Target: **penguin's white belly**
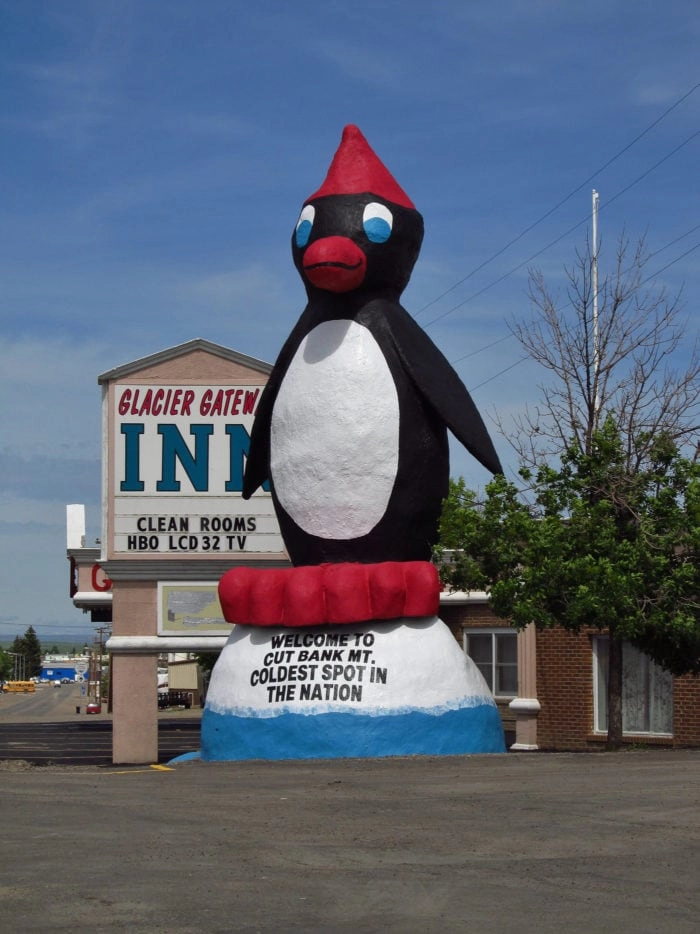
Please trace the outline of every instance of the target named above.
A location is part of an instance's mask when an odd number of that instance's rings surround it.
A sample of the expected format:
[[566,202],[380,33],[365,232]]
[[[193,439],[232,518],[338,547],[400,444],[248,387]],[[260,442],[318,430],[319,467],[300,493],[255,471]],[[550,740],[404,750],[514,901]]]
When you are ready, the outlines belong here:
[[360,537],[370,532],[383,517],[393,489],[398,465],[399,437],[399,402],[396,386],[381,349],[368,328],[349,320],[334,320],[320,324],[305,337],[292,360],[278,392],[271,418],[271,474],[279,501],[291,518],[306,532],[325,539],[344,540]]

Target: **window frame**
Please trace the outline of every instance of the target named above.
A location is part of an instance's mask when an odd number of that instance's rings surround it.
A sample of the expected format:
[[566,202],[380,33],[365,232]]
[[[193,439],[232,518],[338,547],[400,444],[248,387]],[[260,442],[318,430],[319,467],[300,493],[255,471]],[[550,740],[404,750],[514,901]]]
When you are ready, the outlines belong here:
[[[519,672],[517,656],[517,630],[511,627],[474,627],[462,626],[462,647],[464,654],[477,664],[469,653],[468,648],[468,641],[470,636],[491,636],[491,657],[490,661],[491,673],[491,685],[488,684],[488,678],[485,679],[494,698],[506,700],[511,700],[519,696]],[[514,663],[505,663],[515,667],[516,687],[514,692],[496,692],[493,686],[497,683],[497,671],[498,667],[496,645],[497,636],[506,636],[515,640],[516,658]]]
[[[599,653],[599,647],[602,643],[606,643],[606,655],[610,636],[604,635],[593,635],[591,639],[591,649],[593,684],[593,733],[597,735],[606,735],[608,731],[607,702],[606,685],[601,680]],[[670,680],[671,730],[667,731],[636,729],[625,729],[624,723],[625,717],[625,691],[623,682],[623,737],[643,737],[673,739],[673,706],[674,678],[669,672],[667,676]],[[650,675],[650,665],[664,672],[647,654],[637,650],[647,661],[647,677]],[[623,642],[623,677],[624,675],[624,654],[625,646],[634,647],[629,643]],[[646,687],[648,699],[649,693],[649,683]],[[602,718],[602,710],[604,706],[604,722]]]

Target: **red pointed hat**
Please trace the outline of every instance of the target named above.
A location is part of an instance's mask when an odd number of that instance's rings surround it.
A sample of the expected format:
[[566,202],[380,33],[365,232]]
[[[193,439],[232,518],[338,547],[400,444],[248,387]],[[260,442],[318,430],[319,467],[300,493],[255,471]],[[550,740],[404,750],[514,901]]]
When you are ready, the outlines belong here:
[[347,125],[343,131],[341,142],[335,154],[323,184],[305,203],[329,195],[349,195],[363,193],[371,193],[406,208],[415,209],[415,206],[371,148],[365,137],[356,125]]

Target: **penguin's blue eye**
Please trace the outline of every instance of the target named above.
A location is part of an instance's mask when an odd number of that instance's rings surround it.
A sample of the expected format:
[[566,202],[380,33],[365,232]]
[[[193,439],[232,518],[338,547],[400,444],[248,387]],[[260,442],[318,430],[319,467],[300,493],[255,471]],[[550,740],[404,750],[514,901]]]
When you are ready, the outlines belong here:
[[393,222],[393,216],[387,207],[380,203],[373,202],[366,205],[363,215],[363,226],[366,234],[369,240],[376,243],[384,243],[390,238]]
[[297,247],[302,248],[306,246],[309,240],[315,216],[315,208],[311,205],[306,205],[302,210],[297,223],[295,231],[295,240]]

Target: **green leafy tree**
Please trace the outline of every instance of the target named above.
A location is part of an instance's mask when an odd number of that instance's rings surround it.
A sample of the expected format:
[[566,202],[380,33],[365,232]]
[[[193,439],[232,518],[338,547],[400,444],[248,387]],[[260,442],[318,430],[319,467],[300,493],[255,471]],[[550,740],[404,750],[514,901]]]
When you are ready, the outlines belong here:
[[13,670],[13,659],[7,652],[0,648],[0,681],[4,681],[11,678]]
[[488,485],[483,503],[461,481],[453,482],[443,510],[440,531],[440,547],[448,550],[440,574],[450,588],[489,590],[493,610],[520,629],[533,622],[540,629],[559,625],[576,632],[591,627],[610,633],[608,694],[609,748],[617,748],[622,740],[622,642],[628,640],[674,674],[700,673],[700,521],[700,465],[681,457],[674,443],[662,435],[649,445],[646,468],[629,473],[623,441],[612,418],[591,435],[591,454],[584,453],[576,442],[569,446],[558,469],[542,465],[534,475],[525,468],[521,471],[524,480],[534,484],[534,501],[525,504],[516,486],[501,476]]
[[202,652],[200,653],[194,653],[194,657],[201,669],[206,681],[208,681],[214,666],[219,656],[220,652]]
[[16,655],[23,659],[22,666],[22,672],[26,678],[40,675],[42,664],[42,652],[41,645],[33,626],[29,626],[22,637],[16,636],[14,640],[10,652]]
[[646,271],[650,257],[643,239],[633,248],[623,233],[608,272],[601,272],[597,245],[588,243],[565,273],[565,294],[551,288],[540,270],[531,270],[529,281],[531,316],[510,326],[526,355],[540,366],[544,375],[537,400],[510,426],[500,423],[501,430],[516,452],[521,473],[531,492],[526,506],[515,487],[499,477],[491,484],[477,527],[489,529],[500,546],[495,551],[482,534],[471,559],[458,559],[491,587],[495,612],[511,616],[517,625],[558,623],[574,628],[589,625],[609,629],[609,744],[614,745],[621,740],[622,639],[629,638],[672,670],[695,670],[693,647],[697,634],[696,588],[688,555],[697,554],[697,514],[697,479],[694,466],[682,457],[698,434],[697,405],[700,394],[698,343],[682,317],[679,296],[668,296]]

